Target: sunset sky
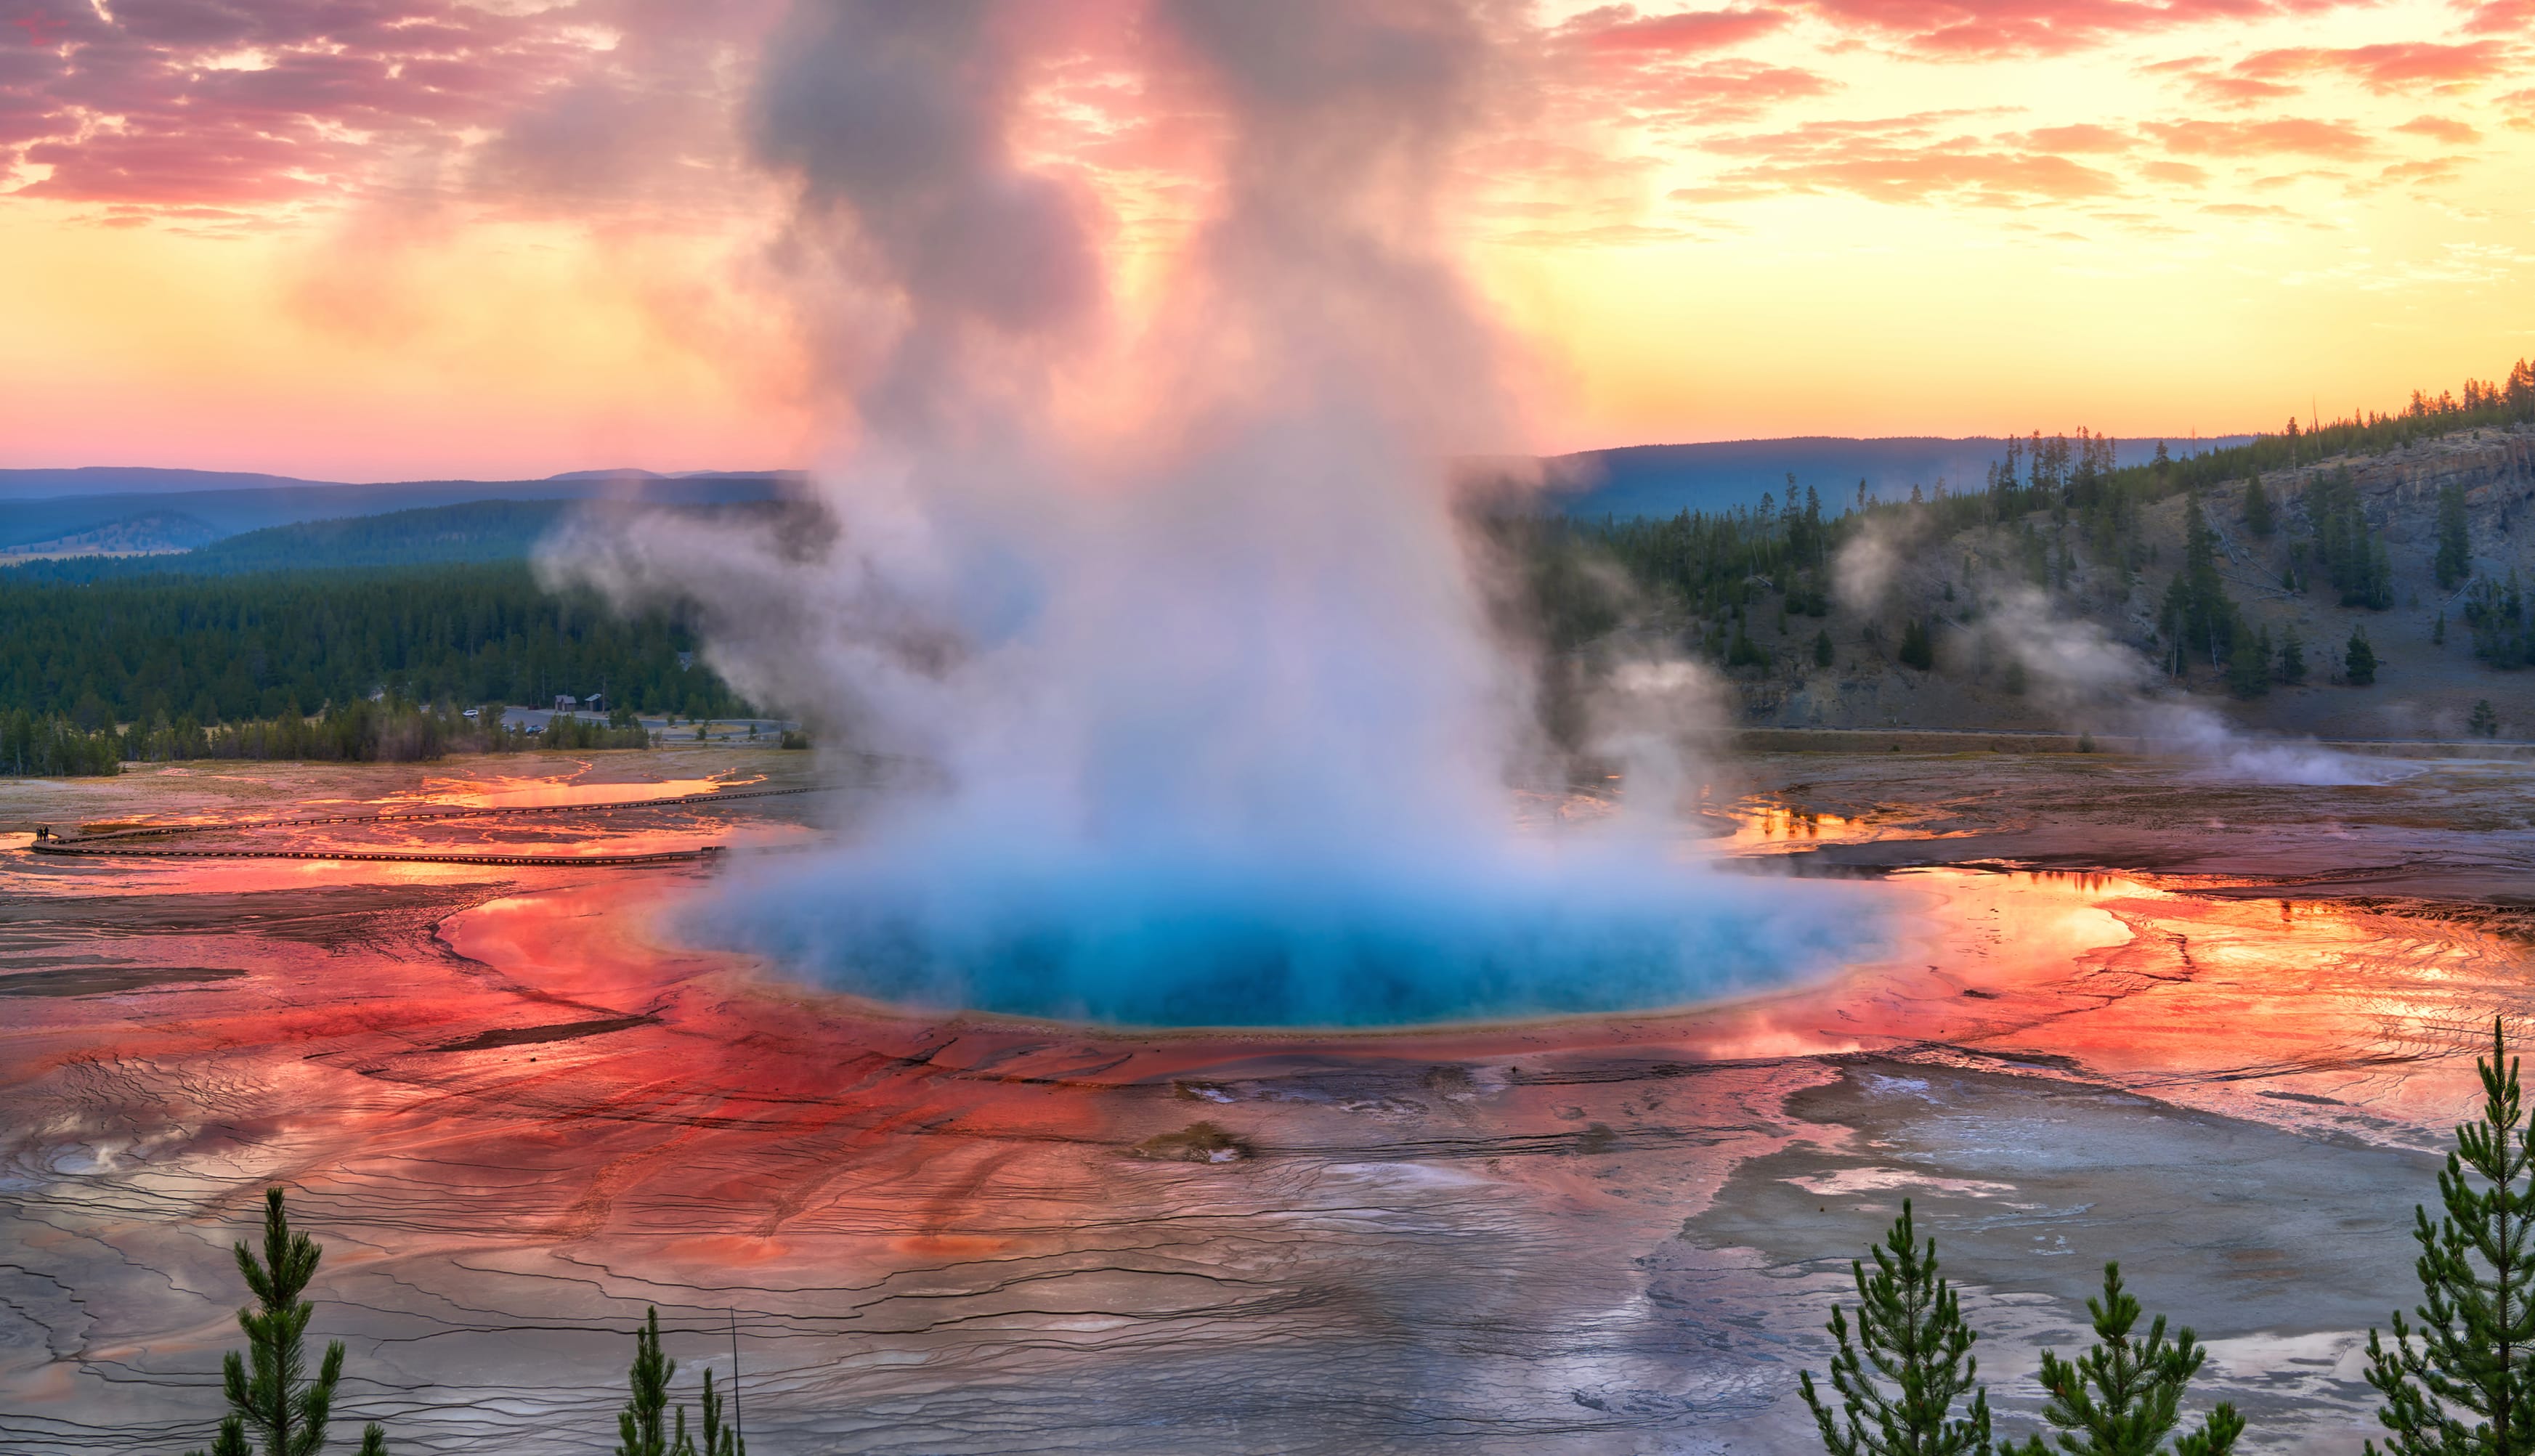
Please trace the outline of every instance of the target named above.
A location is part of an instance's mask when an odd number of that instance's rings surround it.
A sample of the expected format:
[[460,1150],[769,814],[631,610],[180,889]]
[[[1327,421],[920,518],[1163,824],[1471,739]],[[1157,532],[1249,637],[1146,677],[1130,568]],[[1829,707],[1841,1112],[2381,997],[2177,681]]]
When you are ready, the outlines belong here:
[[[2535,0],[1792,0],[1720,9],[1565,5],[1492,12],[1507,78],[1451,166],[1450,247],[1521,352],[1530,449],[1822,434],[1975,434],[2089,427],[2131,436],[2275,429],[2288,414],[2386,407],[2535,352]],[[342,478],[507,477],[598,466],[759,467],[813,461],[843,428],[811,335],[835,329],[789,262],[784,185],[750,159],[752,84],[779,4],[516,0],[0,0],[0,466],[155,463]],[[1137,28],[1135,0],[1089,0],[1065,16],[1020,154],[1098,200],[1118,307],[1130,316],[1206,205],[1208,120],[1158,95],[1118,60]]]

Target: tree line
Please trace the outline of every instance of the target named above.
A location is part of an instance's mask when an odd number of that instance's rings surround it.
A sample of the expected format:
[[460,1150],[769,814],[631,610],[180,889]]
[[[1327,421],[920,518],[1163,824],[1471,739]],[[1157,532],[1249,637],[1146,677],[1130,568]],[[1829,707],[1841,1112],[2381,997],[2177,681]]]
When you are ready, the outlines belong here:
[[[505,705],[493,702],[470,710],[385,698],[329,705],[322,713],[205,725],[188,715],[86,732],[62,718],[41,719],[18,709],[0,715],[0,776],[87,776],[118,774],[125,762],[162,762],[212,759],[414,762],[436,760],[452,753],[504,753],[539,749],[569,752],[649,748],[654,740],[629,707],[613,710],[606,721],[558,714],[539,730],[504,725]],[[808,747],[806,733],[786,732],[782,747]]]
[[63,720],[82,732],[187,717],[202,725],[290,720],[387,693],[413,702],[542,704],[562,693],[584,698],[603,689],[612,704],[688,717],[747,716],[747,704],[694,658],[695,635],[686,615],[670,610],[623,616],[587,590],[547,591],[522,562],[370,571],[281,572],[212,577],[151,576],[72,583],[0,576],[0,710]]

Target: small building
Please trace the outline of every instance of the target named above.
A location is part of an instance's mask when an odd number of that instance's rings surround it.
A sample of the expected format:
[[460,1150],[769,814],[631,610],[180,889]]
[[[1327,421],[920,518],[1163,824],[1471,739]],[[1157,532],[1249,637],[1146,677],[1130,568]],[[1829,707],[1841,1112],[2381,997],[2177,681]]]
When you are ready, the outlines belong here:
[[574,711],[579,705],[579,700],[575,696],[567,694],[557,694],[553,702],[553,710],[560,712]]

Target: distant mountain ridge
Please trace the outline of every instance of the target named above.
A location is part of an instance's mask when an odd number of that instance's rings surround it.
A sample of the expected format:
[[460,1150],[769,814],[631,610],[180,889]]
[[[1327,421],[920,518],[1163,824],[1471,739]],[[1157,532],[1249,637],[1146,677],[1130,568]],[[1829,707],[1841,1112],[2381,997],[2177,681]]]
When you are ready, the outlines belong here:
[[[663,505],[715,505],[783,498],[805,478],[799,472],[638,478],[620,476],[531,481],[425,481],[367,484],[299,481],[278,476],[243,476],[217,472],[101,468],[94,470],[0,470],[0,551],[105,530],[155,516],[185,516],[205,524],[216,539],[276,526],[467,504],[488,500],[544,501],[618,499]],[[59,489],[64,476],[118,488],[29,498],[30,489]],[[261,484],[204,486],[203,481],[261,481]],[[155,481],[156,489],[122,488]]]
[[[0,581],[70,583],[158,576],[227,576],[255,573],[285,573],[516,562],[531,557],[539,544],[567,516],[605,518],[613,512],[656,509],[648,503],[557,499],[522,501],[495,499],[365,516],[291,523],[235,534],[190,549],[138,552],[50,552],[40,556],[0,552]],[[815,509],[773,500],[677,504],[660,508],[700,520]]]
[[[536,480],[441,480],[368,483],[313,481],[272,474],[145,467],[0,469],[0,559],[176,551],[274,527],[493,503],[619,499],[658,505],[705,506],[783,499],[806,485],[806,471],[659,472],[631,467],[568,471]],[[1835,509],[1853,501],[1859,484],[1886,500],[1905,498],[1911,487],[1976,488],[2009,444],[2004,437],[1792,438],[1627,447],[1561,455],[1540,461],[1551,483],[1545,504],[1575,517],[1671,516],[1685,511],[1714,512],[1757,504],[1763,492],[1784,496],[1790,474]],[[2177,456],[2243,443],[2252,436],[2162,440]],[[2116,461],[2127,465],[2148,459],[2159,439],[2116,439]],[[148,523],[181,520],[187,524],[174,536]],[[489,536],[462,549],[493,550]],[[194,553],[205,570],[220,558]]]
[[377,492],[442,487],[474,487],[473,499],[528,495],[546,486],[598,484],[627,480],[657,481],[708,479],[775,481],[798,485],[807,475],[798,469],[655,471],[628,468],[566,471],[545,477],[488,480],[455,478],[383,482],[349,482],[301,478],[270,473],[136,466],[0,467],[0,501],[79,496],[143,495],[285,488],[323,488]]
[[[1904,499],[1913,485],[1928,489],[1943,479],[1951,490],[1979,489],[1991,463],[2005,456],[2006,437],[1894,437],[1890,438],[1794,437],[1781,439],[1625,447],[1549,457],[1543,461],[1551,479],[1550,502],[1572,517],[1672,516],[1686,511],[1710,513],[1756,504],[1763,491],[1784,498],[1790,473],[1799,491],[1809,486],[1822,494],[1827,510],[1853,503],[1860,480],[1882,500]],[[2171,437],[2115,440],[2116,460],[2121,466],[2145,462],[2162,442],[2176,457],[2248,442],[2253,436],[2229,436],[2194,440]]]

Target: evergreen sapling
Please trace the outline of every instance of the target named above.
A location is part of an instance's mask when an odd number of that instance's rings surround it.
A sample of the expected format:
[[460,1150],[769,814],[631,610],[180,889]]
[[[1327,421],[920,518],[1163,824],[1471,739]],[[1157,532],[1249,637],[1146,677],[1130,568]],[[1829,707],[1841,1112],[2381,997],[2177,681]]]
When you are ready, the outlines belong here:
[[725,1425],[722,1420],[723,1398],[715,1388],[712,1371],[709,1368],[704,1372],[704,1388],[701,1400],[701,1445],[696,1448],[697,1456],[746,1456],[746,1446],[739,1434],[735,1424]]
[[[209,1456],[312,1456],[326,1445],[332,1405],[345,1352],[341,1341],[330,1341],[313,1381],[305,1373],[304,1337],[315,1308],[301,1298],[322,1256],[312,1237],[289,1230],[282,1187],[267,1190],[262,1259],[243,1241],[233,1246],[236,1263],[258,1305],[239,1309],[238,1321],[248,1340],[248,1355],[229,1352],[223,1360],[223,1391],[230,1407]],[[386,1456],[383,1427],[373,1423],[364,1428],[359,1456]]]
[[2481,1121],[2461,1124],[2438,1183],[2444,1210],[2434,1227],[2425,1208],[2416,1208],[2417,1274],[2425,1295],[2416,1325],[2393,1313],[2391,1343],[2370,1331],[2368,1382],[2384,1397],[2379,1420],[2390,1434],[2383,1449],[2390,1456],[2527,1456],[2535,1451],[2535,1152],[2522,1111],[2517,1062],[2506,1056],[2504,1032],[2496,1018],[2491,1060],[2476,1062],[2486,1098]]
[[637,1331],[637,1353],[629,1373],[630,1399],[619,1415],[620,1439],[615,1456],[695,1456],[695,1447],[687,1432],[684,1407],[676,1409],[673,1432],[662,1420],[668,1409],[668,1386],[677,1365],[661,1352],[656,1306],[649,1308],[646,1325]]
[[[2058,1430],[2055,1448],[2068,1456],[2158,1456],[2161,1441],[2181,1423],[2180,1398],[2206,1356],[2188,1326],[2167,1340],[2165,1316],[2156,1316],[2143,1340],[2133,1337],[2142,1306],[2123,1286],[2117,1262],[2106,1264],[2103,1297],[2087,1301],[2097,1345],[2071,1363],[2045,1349],[2039,1379],[2050,1394],[2043,1411],[2044,1420]],[[2231,1403],[2217,1404],[2201,1426],[2168,1447],[2172,1456],[2229,1456],[2246,1424]],[[2054,1448],[2037,1435],[2006,1450],[2006,1456],[2054,1456]]]
[[[1828,1376],[1841,1406],[1837,1414],[1823,1400],[1810,1370],[1801,1374],[1801,1387],[1830,1456],[1990,1456],[1992,1442],[1986,1393],[1974,1386],[1978,1363],[1969,1353],[1978,1336],[1962,1319],[1955,1292],[1939,1276],[1935,1243],[1917,1244],[1908,1200],[1883,1244],[1871,1249],[1877,1270],[1870,1276],[1863,1262],[1852,1263],[1860,1304],[1853,1342],[1846,1313],[1835,1304],[1828,1327],[1837,1345]],[[1967,1392],[1972,1399],[1961,1418],[1952,1409]]]

